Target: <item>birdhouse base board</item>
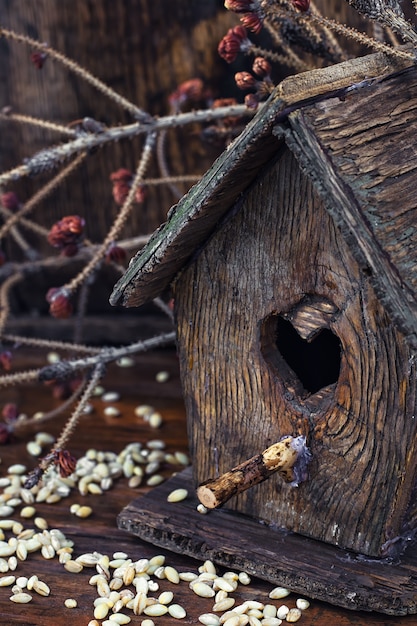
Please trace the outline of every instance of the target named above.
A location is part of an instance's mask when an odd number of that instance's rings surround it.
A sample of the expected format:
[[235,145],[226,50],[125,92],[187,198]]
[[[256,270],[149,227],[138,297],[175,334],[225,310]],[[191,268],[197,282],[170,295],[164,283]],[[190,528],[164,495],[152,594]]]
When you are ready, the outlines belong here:
[[[195,510],[198,504],[191,469],[187,468],[147,494],[132,501],[118,516],[119,527],[157,546],[204,561],[208,559],[230,570],[243,571],[274,584],[286,587],[297,593],[352,610],[375,611],[392,615],[417,614],[417,549],[411,547],[399,562],[366,558],[319,541],[270,527],[235,512],[224,510],[214,510],[205,515]],[[166,496],[176,488],[187,488],[189,495],[184,501],[169,504]]]

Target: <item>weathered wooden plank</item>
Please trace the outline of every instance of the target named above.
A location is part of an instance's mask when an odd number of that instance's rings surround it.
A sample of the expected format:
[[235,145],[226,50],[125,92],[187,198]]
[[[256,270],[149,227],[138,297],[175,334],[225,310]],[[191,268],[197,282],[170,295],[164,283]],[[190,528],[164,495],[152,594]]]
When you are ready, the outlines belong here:
[[362,269],[369,274],[382,302],[413,345],[417,345],[417,230],[416,226],[417,206],[416,194],[417,162],[414,137],[417,129],[417,72],[413,70],[379,84],[377,89],[369,88],[351,95],[343,102],[332,100],[291,115],[292,132],[286,138],[296,152],[301,163],[323,195],[326,207],[339,225]]
[[[242,570],[297,592],[351,609],[383,612],[392,615],[403,615],[417,612],[417,553],[412,550],[397,564],[369,559],[360,559],[337,548],[274,528],[269,528],[244,516],[220,510],[213,511],[206,515],[202,515],[196,511],[197,500],[193,493],[191,471],[187,469],[154,490],[150,494],[132,501],[118,516],[118,526],[157,546],[200,559],[209,559],[230,569]],[[167,503],[167,497],[171,490],[184,487],[189,489],[191,495],[186,500],[174,505]]]

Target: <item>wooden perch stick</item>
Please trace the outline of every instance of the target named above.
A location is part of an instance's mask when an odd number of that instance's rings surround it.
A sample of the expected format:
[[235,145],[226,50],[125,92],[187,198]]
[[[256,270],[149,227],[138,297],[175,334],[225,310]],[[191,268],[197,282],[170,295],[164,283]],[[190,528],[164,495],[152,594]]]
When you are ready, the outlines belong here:
[[210,479],[201,484],[197,490],[197,495],[201,503],[207,508],[211,509],[220,507],[232,497],[265,480],[274,473],[279,472],[286,482],[292,482],[298,485],[298,474],[293,469],[299,459],[302,457],[304,468],[308,462],[310,455],[305,445],[305,438],[288,436],[269,447],[261,453],[244,462],[215,479]]

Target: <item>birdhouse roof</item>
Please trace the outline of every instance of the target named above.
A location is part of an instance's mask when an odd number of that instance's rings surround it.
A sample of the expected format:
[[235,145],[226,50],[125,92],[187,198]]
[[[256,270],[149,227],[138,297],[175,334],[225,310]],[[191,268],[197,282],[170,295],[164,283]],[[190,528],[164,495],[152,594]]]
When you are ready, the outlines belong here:
[[379,297],[393,320],[413,345],[417,347],[417,153],[415,145],[417,126],[417,69],[412,62],[403,59],[392,61],[382,54],[374,54],[333,66],[296,75],[281,82],[243,132],[218,158],[204,176],[169,212],[167,221],[152,236],[148,243],[132,260],[125,274],[116,285],[110,303],[138,306],[160,294],[196,256],[213,234],[239,210],[245,190],[253,183],[259,172],[287,146],[292,150],[303,170],[311,178],[362,270],[370,279]]

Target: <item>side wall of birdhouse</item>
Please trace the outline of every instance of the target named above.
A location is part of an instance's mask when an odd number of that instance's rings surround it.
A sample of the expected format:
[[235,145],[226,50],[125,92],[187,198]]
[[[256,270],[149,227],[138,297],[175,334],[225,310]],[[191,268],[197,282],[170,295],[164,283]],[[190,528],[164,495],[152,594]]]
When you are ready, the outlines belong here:
[[274,525],[371,556],[381,556],[401,545],[395,539],[403,533],[416,470],[416,377],[414,357],[380,304],[367,278],[360,270],[308,178],[302,174],[289,149],[247,190],[242,207],[212,238],[176,284],[175,295],[179,356],[196,484],[223,473],[287,435],[305,435],[312,454],[308,479],[295,488],[276,475],[229,501],[227,507]]

